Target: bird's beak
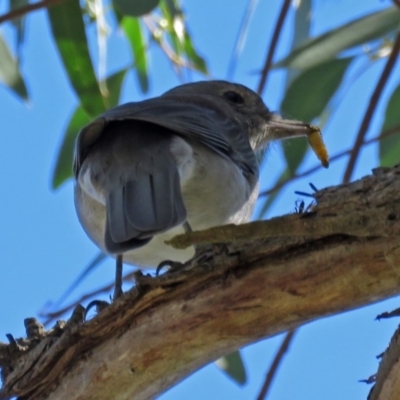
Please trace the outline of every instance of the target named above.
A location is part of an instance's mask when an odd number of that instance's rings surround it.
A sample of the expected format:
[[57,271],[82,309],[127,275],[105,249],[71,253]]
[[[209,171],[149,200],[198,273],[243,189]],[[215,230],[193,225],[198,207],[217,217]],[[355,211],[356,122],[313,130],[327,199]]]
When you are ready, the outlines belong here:
[[324,143],[322,139],[321,132],[319,128],[313,125],[299,121],[284,119],[280,116],[276,114],[269,114],[268,122],[266,124],[266,133],[265,138],[268,142],[275,140],[284,140],[293,137],[306,136],[311,147],[325,168],[329,167],[329,157]]
[[303,136],[307,136],[312,133],[319,130],[319,128],[303,122],[294,120],[284,119],[280,116],[276,114],[270,114],[270,118],[267,124],[267,132],[268,140],[283,140],[292,137]]

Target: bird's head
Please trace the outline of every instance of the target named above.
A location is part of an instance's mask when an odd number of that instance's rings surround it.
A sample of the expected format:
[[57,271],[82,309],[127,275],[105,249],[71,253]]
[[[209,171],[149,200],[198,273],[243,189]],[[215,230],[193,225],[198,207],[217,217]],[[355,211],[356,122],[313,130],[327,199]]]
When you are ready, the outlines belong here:
[[184,102],[185,97],[190,96],[191,103],[195,97],[200,105],[213,108],[222,112],[229,118],[235,119],[240,124],[246,127],[245,131],[248,132],[250,145],[255,150],[260,150],[266,147],[269,142],[276,140],[283,140],[291,137],[306,136],[316,132],[316,127],[304,122],[282,118],[279,114],[270,111],[261,98],[257,93],[243,85],[220,80],[213,81],[204,81],[182,85],[172,89],[165,93],[164,96],[172,96],[181,98]]

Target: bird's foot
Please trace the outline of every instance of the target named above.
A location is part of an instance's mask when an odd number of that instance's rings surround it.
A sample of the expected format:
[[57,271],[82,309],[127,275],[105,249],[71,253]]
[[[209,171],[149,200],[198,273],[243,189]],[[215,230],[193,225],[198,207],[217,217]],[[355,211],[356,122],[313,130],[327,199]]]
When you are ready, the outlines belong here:
[[[314,200],[306,206],[305,201],[303,200],[297,200],[295,206],[295,213],[300,214],[307,214],[311,212],[316,204]],[[310,187],[313,191],[315,193],[311,193],[299,191],[295,191],[295,194],[305,197],[311,198],[315,199],[315,194],[318,190],[313,183],[309,183]]]
[[92,300],[87,306],[84,313],[84,321],[86,321],[89,313],[91,309],[95,308],[95,311],[96,315],[100,313],[103,310],[111,304],[106,301],[100,300]]
[[206,245],[204,246],[197,246],[194,257],[188,261],[183,263],[169,260],[164,261],[159,264],[156,270],[156,276],[158,276],[163,269],[168,267],[168,273],[186,271],[190,270],[196,267],[200,267],[203,269],[208,270],[213,267],[212,260],[214,254],[214,250],[213,246]]
[[187,263],[183,263],[170,260],[164,260],[157,266],[156,271],[156,276],[159,276],[161,272],[164,268],[168,268],[167,272],[175,272],[180,271],[184,269]]

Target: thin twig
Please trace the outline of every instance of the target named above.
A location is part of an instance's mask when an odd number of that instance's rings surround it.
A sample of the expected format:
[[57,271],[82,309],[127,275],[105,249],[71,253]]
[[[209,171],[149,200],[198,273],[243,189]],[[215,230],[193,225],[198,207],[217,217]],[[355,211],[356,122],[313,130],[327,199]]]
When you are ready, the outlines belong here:
[[[286,180],[276,183],[275,185],[264,191],[260,192],[259,197],[266,196],[278,190],[290,182],[294,181],[309,175],[313,173],[322,168],[321,164],[317,164],[301,173],[294,174]],[[379,135],[363,142],[363,146],[368,145],[383,139],[392,135],[400,133],[400,124],[384,131]],[[350,148],[334,155],[335,156],[330,157],[330,162],[335,161],[345,156],[350,154],[354,149]]]
[[265,87],[269,71],[271,67],[273,58],[280,35],[282,30],[283,24],[286,18],[291,2],[291,0],[283,0],[283,2],[281,10],[277,20],[271,41],[269,45],[269,49],[267,55],[261,74],[261,76],[257,91],[258,94],[261,95]]
[[44,0],[35,3],[31,3],[13,10],[7,13],[0,16],[0,24],[7,21],[26,15],[28,13],[44,8],[56,5],[63,2],[67,0]]
[[282,361],[284,356],[288,350],[291,342],[293,341],[294,334],[298,331],[294,330],[291,330],[287,332],[285,337],[267,373],[266,378],[258,396],[256,400],[263,400],[265,399],[270,388],[273,380]]
[[390,55],[370,99],[368,106],[358,132],[343,178],[343,183],[349,182],[354,171],[355,165],[357,160],[371,121],[383,91],[397,59],[400,49],[400,32],[398,32]]
[[159,28],[155,25],[154,20],[152,15],[148,15],[150,16],[145,16],[141,19],[149,31],[153,40],[158,43],[161,49],[169,60],[178,68],[183,67],[191,70],[198,71],[192,64],[192,63],[179,56],[167,42],[162,38],[157,38],[158,34],[157,31]]

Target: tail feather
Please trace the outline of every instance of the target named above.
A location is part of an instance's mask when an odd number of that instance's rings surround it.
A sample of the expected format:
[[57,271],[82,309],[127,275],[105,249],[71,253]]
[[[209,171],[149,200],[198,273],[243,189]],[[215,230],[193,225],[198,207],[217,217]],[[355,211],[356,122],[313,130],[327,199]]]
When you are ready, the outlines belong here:
[[112,254],[118,254],[141,247],[148,243],[152,238],[151,237],[144,239],[133,238],[125,241],[116,242],[110,235],[110,224],[107,218],[105,232],[104,243],[107,251]]
[[124,251],[127,246],[131,249],[147,243],[154,234],[164,232],[186,221],[187,215],[181,192],[179,172],[172,158],[169,154],[163,160],[157,159],[163,166],[155,169],[152,173],[142,175],[119,186],[110,191],[107,202],[106,247],[109,252]]
[[184,222],[186,218],[186,211],[182,198],[179,178],[179,174],[175,166],[165,166],[162,172],[148,176],[144,179],[128,182],[124,188],[124,214],[128,223],[138,231],[139,235],[152,234],[158,232],[162,232]]

